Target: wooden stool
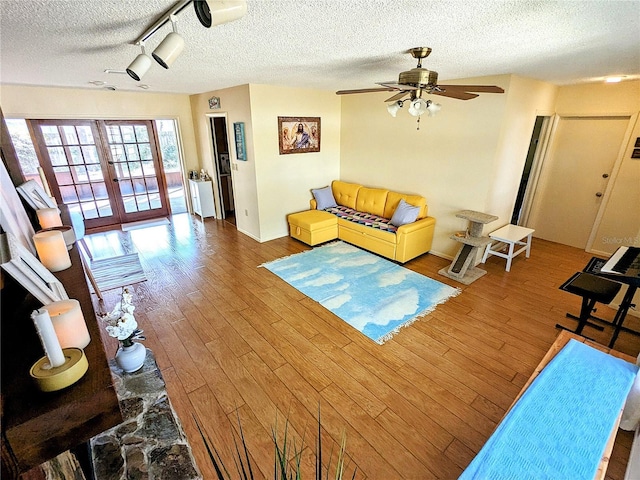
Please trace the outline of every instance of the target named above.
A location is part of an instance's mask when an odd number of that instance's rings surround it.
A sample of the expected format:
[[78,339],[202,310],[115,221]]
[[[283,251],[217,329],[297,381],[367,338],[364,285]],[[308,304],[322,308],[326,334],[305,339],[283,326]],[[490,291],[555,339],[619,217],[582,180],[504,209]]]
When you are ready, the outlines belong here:
[[556,323],[556,328],[568,330],[580,335],[585,326],[591,326],[601,331],[603,328],[587,321],[592,317],[592,313],[597,302],[604,304],[608,304],[613,300],[620,290],[622,285],[620,283],[597,276],[589,273],[582,272],[578,272],[558,288],[560,289],[582,297],[582,303],[579,318],[567,313],[568,317],[578,319],[578,324],[575,331]]

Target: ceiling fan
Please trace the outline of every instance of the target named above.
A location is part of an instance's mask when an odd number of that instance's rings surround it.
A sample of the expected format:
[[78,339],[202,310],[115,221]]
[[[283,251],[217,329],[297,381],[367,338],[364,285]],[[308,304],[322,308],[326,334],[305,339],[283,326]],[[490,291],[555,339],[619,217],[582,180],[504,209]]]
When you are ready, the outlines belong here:
[[465,100],[469,100],[478,97],[478,93],[504,93],[503,89],[497,86],[477,85],[437,85],[438,72],[422,68],[422,60],[430,54],[433,49],[426,47],[416,47],[408,51],[414,58],[418,59],[417,67],[399,74],[398,82],[380,82],[381,88],[376,88],[336,91],[338,95],[373,92],[394,91],[398,92],[384,102],[397,102],[409,94],[411,100],[420,99],[423,93]]

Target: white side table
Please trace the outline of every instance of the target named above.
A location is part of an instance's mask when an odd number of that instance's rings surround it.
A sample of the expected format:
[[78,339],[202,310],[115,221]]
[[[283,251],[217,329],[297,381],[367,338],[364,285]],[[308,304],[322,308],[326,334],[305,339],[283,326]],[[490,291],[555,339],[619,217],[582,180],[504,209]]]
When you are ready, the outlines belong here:
[[[508,224],[495,231],[490,233],[489,236],[492,242],[487,245],[481,263],[485,263],[489,255],[494,255],[507,259],[506,267],[506,271],[509,272],[513,258],[524,251],[528,259],[530,255],[532,233],[536,230],[529,228]],[[508,245],[508,251],[504,253],[498,250],[493,250],[492,247],[503,243]],[[516,245],[523,246],[515,252],[514,250]]]

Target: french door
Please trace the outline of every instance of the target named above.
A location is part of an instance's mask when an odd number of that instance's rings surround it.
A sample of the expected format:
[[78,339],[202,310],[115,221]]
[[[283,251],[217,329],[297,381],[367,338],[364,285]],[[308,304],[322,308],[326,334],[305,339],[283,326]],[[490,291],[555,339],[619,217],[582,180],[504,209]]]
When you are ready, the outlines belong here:
[[42,120],[30,120],[30,127],[39,150],[42,167],[52,192],[58,203],[67,205],[71,211],[82,214],[86,228],[94,228],[166,216],[169,212],[165,182],[153,122],[149,121]]

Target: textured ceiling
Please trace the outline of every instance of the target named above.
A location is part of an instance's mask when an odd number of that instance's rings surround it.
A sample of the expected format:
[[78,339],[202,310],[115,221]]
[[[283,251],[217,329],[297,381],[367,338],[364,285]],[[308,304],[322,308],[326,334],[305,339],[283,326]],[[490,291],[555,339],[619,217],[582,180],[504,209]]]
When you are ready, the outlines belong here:
[[[248,15],[237,21],[208,29],[200,26],[191,5],[178,15],[178,31],[185,39],[185,50],[168,71],[155,63],[141,81],[152,91],[194,94],[247,83],[257,83],[332,90],[374,87],[377,81],[395,81],[399,72],[414,67],[416,61],[404,52],[411,47],[428,46],[434,50],[423,66],[439,72],[439,81],[502,74],[515,74],[561,85],[599,80],[614,73],[640,78],[640,1],[533,1],[321,0],[248,0]],[[137,83],[126,75],[104,73],[105,69],[124,70],[140,50],[131,43],[174,4],[175,0],[0,0],[0,83],[95,88],[89,81],[100,80],[121,90],[141,91]],[[146,43],[149,54],[171,29],[167,24]]]

